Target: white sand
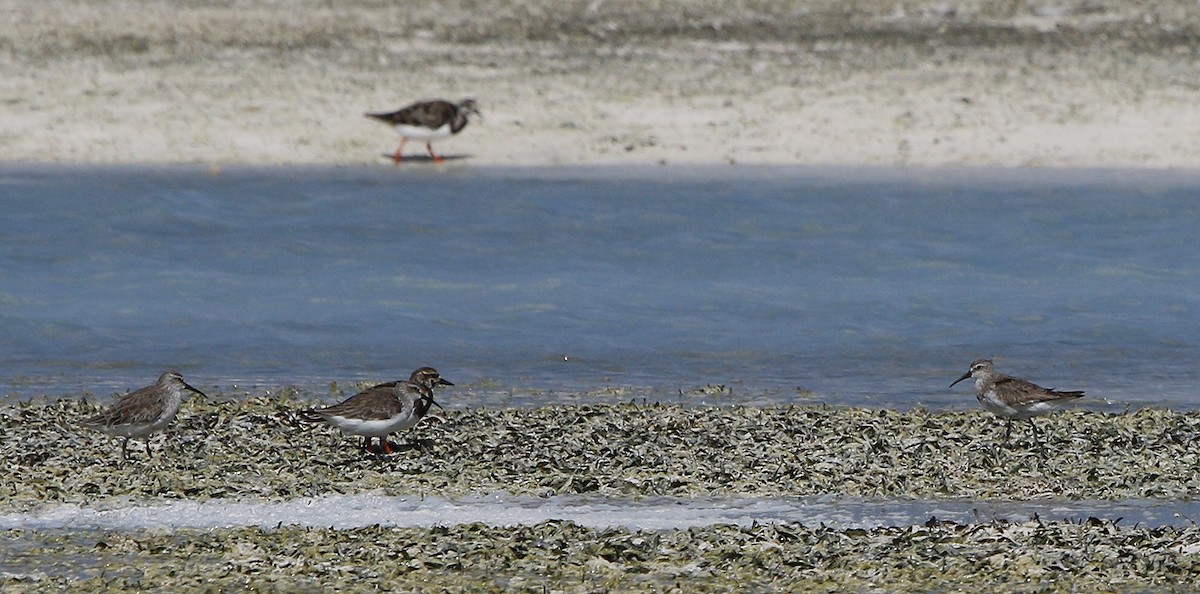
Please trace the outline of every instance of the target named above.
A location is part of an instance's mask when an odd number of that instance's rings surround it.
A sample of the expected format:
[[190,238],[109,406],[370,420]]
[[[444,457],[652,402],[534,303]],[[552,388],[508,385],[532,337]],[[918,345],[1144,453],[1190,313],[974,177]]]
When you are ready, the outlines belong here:
[[[0,0],[0,161],[71,163],[377,164],[399,143],[393,131],[360,115],[424,98],[475,96],[485,117],[434,147],[467,163],[493,165],[688,163],[1191,168],[1200,166],[1200,50],[1196,46],[1200,4],[1180,1],[1147,5],[1089,0],[1033,3],[969,2],[955,10],[936,2],[689,2],[628,16],[645,3],[530,0],[500,9],[467,0],[430,4],[414,15],[407,3],[343,2],[228,2],[215,4],[136,0],[124,2]],[[408,144],[409,154],[422,154],[420,143]]]

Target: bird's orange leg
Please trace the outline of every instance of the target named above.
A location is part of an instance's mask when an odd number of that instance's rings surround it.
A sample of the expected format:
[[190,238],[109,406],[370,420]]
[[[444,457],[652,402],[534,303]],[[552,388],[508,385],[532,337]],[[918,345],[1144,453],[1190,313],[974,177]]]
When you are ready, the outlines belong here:
[[440,162],[444,160],[441,156],[437,155],[432,148],[431,142],[427,142],[426,145],[427,150],[433,162]]
[[403,158],[402,154],[407,138],[402,137],[401,143],[397,149],[392,157],[393,162],[397,164],[401,162]]

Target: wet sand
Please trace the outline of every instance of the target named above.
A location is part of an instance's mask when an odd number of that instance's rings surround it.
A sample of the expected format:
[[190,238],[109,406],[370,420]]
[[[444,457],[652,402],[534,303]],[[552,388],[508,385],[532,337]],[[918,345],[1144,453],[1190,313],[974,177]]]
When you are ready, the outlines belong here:
[[377,164],[398,145],[394,132],[361,114],[431,97],[479,99],[485,118],[438,147],[456,163],[495,165],[733,163],[784,164],[1186,168],[1200,166],[1200,42],[1200,5],[1182,0],[1132,3],[1110,0],[981,1],[721,2],[662,3],[649,10],[634,0],[518,1],[499,6],[475,0],[436,3],[200,2],[66,0],[48,3],[0,0],[0,62],[5,80],[0,97],[0,161],[64,163]]

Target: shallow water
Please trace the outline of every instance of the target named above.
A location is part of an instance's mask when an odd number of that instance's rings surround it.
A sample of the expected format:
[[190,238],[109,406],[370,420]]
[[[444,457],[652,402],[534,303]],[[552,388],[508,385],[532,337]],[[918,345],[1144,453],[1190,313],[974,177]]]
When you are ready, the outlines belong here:
[[1200,310],[1199,176],[1173,172],[747,168],[617,168],[493,169],[455,166],[441,168],[251,169],[7,166],[0,173],[0,322],[3,392],[11,399],[90,392],[106,395],[145,385],[170,366],[205,390],[290,385],[327,391],[328,382],[395,380],[419,365],[434,365],[460,386],[443,399],[449,405],[531,405],[577,400],[579,391],[610,387],[631,388],[608,398],[644,397],[674,401],[693,387],[723,383],[734,393],[701,401],[808,402],[895,407],[974,407],[969,385],[946,388],[976,356],[996,356],[998,369],[1053,387],[1088,390],[1088,406],[1110,409],[1151,404],[1194,409],[1199,372],[1196,318]]
[[435,497],[417,498],[370,495],[334,495],[285,501],[219,500],[198,501],[120,502],[102,507],[62,505],[31,513],[0,514],[0,530],[126,530],[191,528],[198,529],[250,526],[269,528],[284,525],[346,529],[376,525],[392,527],[427,527],[477,522],[495,526],[530,525],[549,520],[568,520],[584,526],[600,528],[617,527],[638,530],[667,530],[709,525],[789,522],[840,529],[919,525],[933,518],[964,524],[1002,520],[1021,522],[1035,517],[1045,521],[1081,521],[1092,518],[1146,526],[1192,526],[1200,514],[1200,502],[1149,500],[1101,501],[937,501],[903,500],[873,501],[832,498],[654,498],[635,500],[572,496],[541,498],[500,494],[452,500]]

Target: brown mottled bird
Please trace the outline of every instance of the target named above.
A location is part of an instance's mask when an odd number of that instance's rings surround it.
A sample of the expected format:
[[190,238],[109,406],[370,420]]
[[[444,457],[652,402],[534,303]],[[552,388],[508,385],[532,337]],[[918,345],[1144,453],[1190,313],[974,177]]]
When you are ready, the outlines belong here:
[[[127,444],[131,437],[141,438],[146,437],[167,427],[181,408],[183,391],[188,391],[203,396],[202,392],[186,383],[178,372],[169,371],[162,374],[155,385],[144,387],[122,397],[108,409],[97,415],[81,421],[82,425],[111,435],[124,437],[121,447],[122,458],[127,458]],[[147,457],[151,455],[148,438],[146,444]]]
[[976,380],[976,398],[985,409],[1007,420],[1005,439],[1010,435],[1012,419],[1029,419],[1036,435],[1036,425],[1032,425],[1034,417],[1050,413],[1083,396],[1083,391],[1063,391],[1045,388],[1026,380],[995,373],[992,360],[979,359],[972,362],[967,372],[950,385],[952,386],[971,377]]
[[474,99],[465,98],[456,104],[443,100],[420,101],[391,112],[381,113],[365,113],[366,117],[376,119],[392,126],[401,136],[401,143],[391,158],[396,163],[400,163],[404,157],[402,153],[405,143],[410,139],[424,140],[431,159],[436,162],[444,160],[432,148],[431,142],[436,139],[445,138],[458,133],[467,125],[469,115],[473,114],[483,118]]
[[395,381],[374,385],[335,405],[317,409],[304,410],[299,413],[300,419],[309,422],[324,422],[336,427],[346,434],[364,436],[363,448],[371,452],[371,437],[379,438],[381,453],[392,454],[391,445],[387,438],[391,433],[411,428],[419,422],[433,405],[442,406],[433,400],[433,387],[438,386],[452,386],[452,383],[442,378],[434,368],[423,367],[413,371],[408,381]]

